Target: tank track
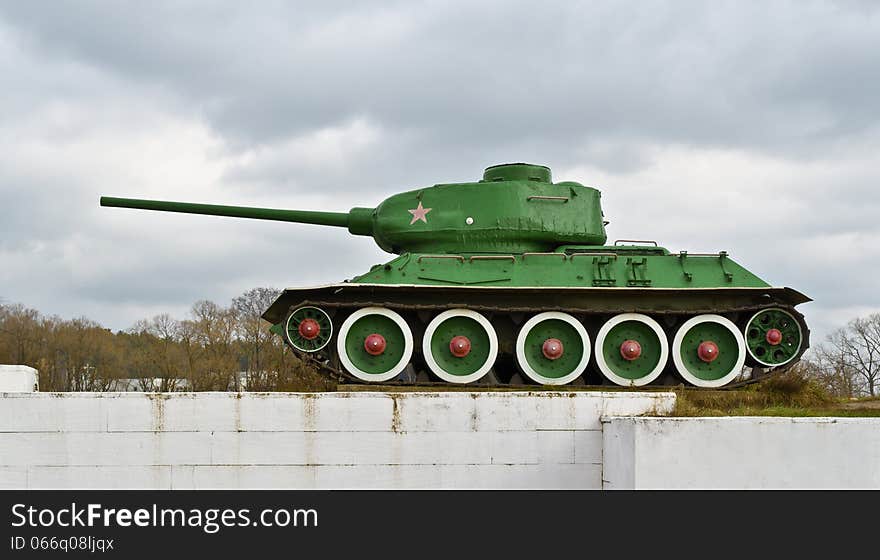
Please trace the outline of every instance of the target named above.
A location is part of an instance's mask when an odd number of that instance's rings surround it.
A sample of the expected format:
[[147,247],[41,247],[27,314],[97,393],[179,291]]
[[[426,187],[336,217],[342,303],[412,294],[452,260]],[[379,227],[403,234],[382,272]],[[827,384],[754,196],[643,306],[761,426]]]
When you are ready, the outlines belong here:
[[[356,310],[366,307],[383,307],[400,313],[412,328],[417,349],[406,369],[394,379],[378,383],[368,383],[347,372],[341,364],[336,351],[335,339],[322,351],[311,353],[298,350],[284,337],[286,344],[304,363],[341,388],[378,387],[438,390],[486,389],[513,390],[625,390],[630,388],[613,383],[603,376],[592,356],[584,373],[565,385],[543,385],[535,383],[521,372],[510,346],[511,341],[528,316],[540,310],[533,306],[497,306],[469,302],[465,304],[458,302],[417,304],[385,300],[361,300],[355,304],[331,299],[302,300],[289,307],[288,313],[302,307],[317,307],[331,313],[336,324]],[[494,367],[480,380],[466,384],[438,380],[427,368],[421,355],[421,338],[430,319],[443,311],[462,307],[486,314],[498,332],[500,351]],[[809,330],[802,314],[791,305],[771,301],[766,303],[734,306],[694,308],[687,311],[629,308],[607,309],[597,312],[574,310],[561,306],[541,307],[541,311],[558,311],[572,314],[585,324],[592,343],[600,325],[610,317],[620,313],[642,312],[658,320],[670,341],[675,331],[686,319],[701,314],[717,314],[731,320],[742,334],[751,316],[764,309],[783,309],[796,319],[802,332],[802,343],[795,357],[783,365],[772,367],[760,365],[747,353],[745,372],[750,367],[749,376],[741,375],[726,385],[707,390],[727,390],[740,388],[763,380],[788,369],[797,363],[809,346]],[[670,357],[662,374],[649,384],[631,388],[638,390],[652,390],[687,387],[691,389],[702,389],[686,382],[676,371]]]

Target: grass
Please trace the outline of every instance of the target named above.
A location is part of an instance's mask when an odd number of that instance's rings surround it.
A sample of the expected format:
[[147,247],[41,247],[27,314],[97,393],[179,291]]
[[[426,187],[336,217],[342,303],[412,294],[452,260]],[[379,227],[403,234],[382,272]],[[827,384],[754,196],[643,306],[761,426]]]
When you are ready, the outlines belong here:
[[678,389],[674,416],[770,416],[803,417],[831,416],[836,417],[880,417],[880,398],[857,400],[839,399],[830,395],[814,381],[797,372],[786,372],[771,377],[763,381],[738,390],[716,391],[685,389]]

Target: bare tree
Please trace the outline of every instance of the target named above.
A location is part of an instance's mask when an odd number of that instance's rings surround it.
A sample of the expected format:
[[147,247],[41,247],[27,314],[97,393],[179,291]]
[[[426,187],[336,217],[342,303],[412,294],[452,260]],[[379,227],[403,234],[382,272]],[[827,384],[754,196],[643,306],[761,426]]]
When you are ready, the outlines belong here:
[[861,392],[860,388],[862,384],[856,373],[847,364],[843,358],[826,345],[820,345],[815,350],[813,360],[802,360],[803,370],[806,376],[816,380],[832,396],[847,398],[859,396]]
[[235,314],[236,335],[241,344],[247,378],[247,390],[265,390],[274,384],[277,373],[276,357],[280,345],[278,338],[268,330],[270,324],[261,317],[264,310],[272,304],[279,294],[279,290],[271,288],[254,288],[233,299],[232,308]]
[[191,390],[240,390],[238,374],[239,367],[235,341],[235,325],[234,314],[231,309],[221,307],[210,301],[203,300],[195,303],[191,311],[191,319],[180,322],[180,340],[186,354],[188,367],[188,377]]
[[19,304],[3,306],[0,310],[0,346],[6,357],[7,363],[32,365],[39,359],[43,325],[38,310],[27,308]]
[[160,314],[149,320],[138,321],[133,328],[128,331],[129,338],[128,351],[131,376],[137,379],[137,387],[144,391],[155,391],[166,392],[178,390],[183,387],[181,382],[185,375],[185,357],[180,342],[180,323],[167,314]]
[[826,344],[821,347],[817,353],[826,374],[838,379],[845,385],[849,383],[853,395],[866,394],[875,397],[880,386],[880,313],[850,321],[846,326],[835,331],[828,336]]

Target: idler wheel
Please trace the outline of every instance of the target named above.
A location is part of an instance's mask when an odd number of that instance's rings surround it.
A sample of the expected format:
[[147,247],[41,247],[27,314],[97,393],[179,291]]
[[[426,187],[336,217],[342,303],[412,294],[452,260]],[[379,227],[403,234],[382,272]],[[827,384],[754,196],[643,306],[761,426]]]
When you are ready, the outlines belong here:
[[534,382],[544,385],[563,385],[571,382],[583,373],[589,360],[591,347],[589,336],[580,321],[568,314],[559,312],[543,312],[529,319],[520,330],[516,342],[516,355],[517,363],[524,374]]
[[330,317],[321,309],[314,307],[306,306],[294,310],[287,318],[284,324],[284,333],[286,341],[294,348],[300,351],[310,353],[320,351],[329,343],[333,333],[333,327]]
[[605,378],[620,386],[642,386],[651,383],[662,373],[668,361],[669,347],[666,334],[658,322],[647,315],[636,313],[622,313],[611,318],[603,324],[597,335],[595,345],[596,364]]

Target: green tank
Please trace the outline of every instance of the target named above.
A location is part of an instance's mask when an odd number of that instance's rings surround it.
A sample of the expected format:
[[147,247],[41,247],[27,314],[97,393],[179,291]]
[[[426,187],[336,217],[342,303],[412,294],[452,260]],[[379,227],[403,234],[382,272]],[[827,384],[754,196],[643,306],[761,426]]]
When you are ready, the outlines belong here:
[[355,208],[346,213],[287,210],[102,197],[100,205],[130,208],[295,222],[347,228],[352,235],[371,236],[382,249],[398,256],[338,285],[287,288],[262,315],[294,351],[327,374],[361,383],[434,383],[500,385],[681,385],[722,388],[794,365],[809,345],[809,329],[795,306],[811,300],[793,289],[769,285],[723,252],[708,254],[671,252],[652,241],[620,240],[608,245],[599,191],[576,182],[553,183],[549,167],[517,163],[488,167],[480,181],[434,185],[393,195],[374,208]]

